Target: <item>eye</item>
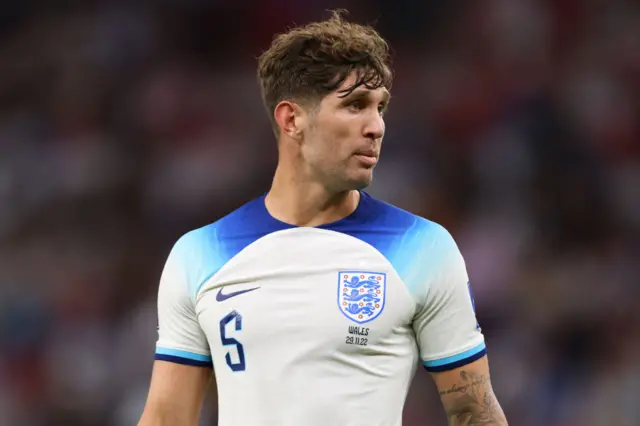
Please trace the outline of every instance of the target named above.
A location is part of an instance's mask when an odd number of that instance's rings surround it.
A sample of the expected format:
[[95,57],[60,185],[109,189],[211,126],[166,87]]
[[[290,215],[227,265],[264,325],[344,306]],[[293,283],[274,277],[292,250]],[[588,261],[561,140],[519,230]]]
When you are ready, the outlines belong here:
[[378,105],[378,112],[381,116],[384,115],[384,114],[386,110],[386,104],[382,103]]
[[362,100],[357,100],[352,102],[347,105],[348,108],[354,111],[359,111],[363,109],[364,107]]

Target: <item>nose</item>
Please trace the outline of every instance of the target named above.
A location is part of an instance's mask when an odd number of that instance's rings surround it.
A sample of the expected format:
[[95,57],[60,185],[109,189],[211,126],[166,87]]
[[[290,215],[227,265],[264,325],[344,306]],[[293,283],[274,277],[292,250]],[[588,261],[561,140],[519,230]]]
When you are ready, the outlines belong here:
[[381,139],[384,135],[385,129],[385,124],[382,116],[381,116],[377,111],[371,114],[368,114],[367,121],[364,130],[365,137],[375,140]]

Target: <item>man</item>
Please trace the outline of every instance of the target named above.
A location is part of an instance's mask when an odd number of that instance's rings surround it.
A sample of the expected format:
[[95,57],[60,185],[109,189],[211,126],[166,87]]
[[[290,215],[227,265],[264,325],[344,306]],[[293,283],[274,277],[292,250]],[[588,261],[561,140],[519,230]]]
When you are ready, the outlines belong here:
[[476,322],[464,261],[452,237],[441,226],[375,199],[361,190],[371,183],[385,129],[383,114],[389,101],[391,81],[387,43],[371,28],[348,23],[336,12],[331,19],[298,28],[277,37],[258,62],[261,92],[278,140],[279,160],[270,192],[214,223],[186,234],[174,245],[162,275],[158,297],[159,337],[149,395],[140,426],[197,425],[202,402],[214,366],[219,398],[219,426],[291,426],[400,425],[405,398],[418,362],[433,374],[451,425],[507,425],[491,386],[483,336]]

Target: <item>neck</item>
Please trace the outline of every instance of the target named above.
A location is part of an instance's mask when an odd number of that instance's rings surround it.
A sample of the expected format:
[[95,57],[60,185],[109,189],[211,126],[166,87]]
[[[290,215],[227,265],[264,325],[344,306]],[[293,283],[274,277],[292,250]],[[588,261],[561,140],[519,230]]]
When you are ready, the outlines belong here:
[[359,203],[360,193],[355,190],[350,190],[338,192],[333,192],[318,182],[311,179],[301,177],[299,173],[291,173],[292,169],[278,164],[271,188],[265,199],[266,208],[272,216],[281,221],[295,226],[317,226],[339,220],[353,213]]

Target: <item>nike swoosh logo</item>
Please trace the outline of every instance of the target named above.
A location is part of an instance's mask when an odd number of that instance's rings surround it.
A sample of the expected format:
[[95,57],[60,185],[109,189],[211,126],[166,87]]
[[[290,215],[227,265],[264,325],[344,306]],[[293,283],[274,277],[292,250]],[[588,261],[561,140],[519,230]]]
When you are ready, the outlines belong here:
[[233,297],[252,291],[259,289],[261,287],[257,287],[255,288],[247,289],[225,294],[222,293],[222,289],[221,287],[216,296],[216,301],[221,302]]

